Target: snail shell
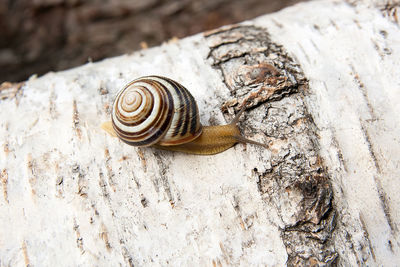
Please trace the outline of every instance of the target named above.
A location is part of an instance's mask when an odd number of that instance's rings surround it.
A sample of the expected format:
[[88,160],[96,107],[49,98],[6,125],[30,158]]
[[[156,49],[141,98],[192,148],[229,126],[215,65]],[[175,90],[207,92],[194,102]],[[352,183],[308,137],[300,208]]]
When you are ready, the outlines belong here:
[[127,84],[117,95],[113,104],[112,117],[112,125],[116,134],[121,140],[130,145],[137,146],[149,146],[155,144],[166,146],[178,145],[190,142],[197,138],[202,132],[202,126],[200,123],[198,108],[194,98],[186,88],[177,82],[167,78],[159,76],[145,76],[137,79]]

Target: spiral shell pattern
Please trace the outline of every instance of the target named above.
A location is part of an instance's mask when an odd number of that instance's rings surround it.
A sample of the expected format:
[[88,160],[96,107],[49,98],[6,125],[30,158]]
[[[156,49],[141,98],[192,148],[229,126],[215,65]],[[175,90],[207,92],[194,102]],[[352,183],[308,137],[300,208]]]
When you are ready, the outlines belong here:
[[187,89],[180,84],[168,78],[157,76],[147,76],[136,79],[125,86],[117,95],[113,105],[112,118],[112,123],[114,130],[119,138],[127,144],[135,146],[149,146],[155,144],[166,146],[176,145],[186,143],[192,141],[200,135],[202,131],[202,125],[200,124],[198,108],[194,98]]

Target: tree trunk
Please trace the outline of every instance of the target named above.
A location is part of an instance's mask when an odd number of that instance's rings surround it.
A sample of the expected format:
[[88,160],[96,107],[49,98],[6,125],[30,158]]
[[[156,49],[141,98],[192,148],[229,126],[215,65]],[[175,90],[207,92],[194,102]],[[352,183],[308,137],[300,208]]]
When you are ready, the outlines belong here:
[[[80,265],[119,266],[168,265],[224,266],[341,265],[393,266],[400,261],[399,211],[400,165],[399,93],[400,31],[397,13],[399,1],[316,1],[297,5],[277,13],[181,40],[174,40],[159,47],[86,65],[72,70],[31,78],[23,84],[4,83],[0,90],[0,135],[3,149],[0,153],[0,177],[2,193],[0,200],[0,266],[75,266]],[[197,100],[203,125],[228,123],[246,100],[247,109],[239,125],[245,137],[269,144],[269,148],[239,144],[223,153],[211,156],[199,156],[148,148],[131,147],[105,133],[99,126],[110,119],[111,105],[116,92],[132,79],[150,74],[167,76],[185,85]]]

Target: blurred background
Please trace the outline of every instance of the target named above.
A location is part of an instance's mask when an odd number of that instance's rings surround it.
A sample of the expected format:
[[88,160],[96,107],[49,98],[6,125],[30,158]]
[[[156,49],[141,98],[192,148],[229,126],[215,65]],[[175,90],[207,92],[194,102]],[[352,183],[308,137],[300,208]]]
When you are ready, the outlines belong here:
[[236,23],[278,10],[304,0],[153,0],[0,0],[0,83],[5,81],[16,82],[25,80],[32,74],[42,75],[49,71],[57,71],[81,65],[88,61],[96,61],[109,57],[132,52],[139,49],[158,45],[163,42],[174,37],[180,38],[228,24]]

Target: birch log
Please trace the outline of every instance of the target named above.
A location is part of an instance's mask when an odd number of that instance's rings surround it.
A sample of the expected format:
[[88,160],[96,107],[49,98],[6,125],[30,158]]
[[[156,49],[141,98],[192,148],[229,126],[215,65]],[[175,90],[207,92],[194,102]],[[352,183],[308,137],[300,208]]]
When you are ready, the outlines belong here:
[[[0,152],[0,266],[257,266],[308,265],[319,266],[340,265],[396,266],[400,261],[400,199],[400,116],[400,27],[397,15],[399,1],[313,1],[294,6],[277,13],[141,51],[58,73],[49,73],[39,78],[34,76],[22,84],[3,83],[0,92],[0,135],[2,148]],[[110,106],[117,91],[130,80],[148,74],[162,75],[175,79],[187,87],[198,101],[202,124],[221,124],[231,120],[240,105],[247,99],[248,107],[240,126],[245,136],[269,144],[270,149],[239,144],[223,153],[212,156],[199,156],[128,146],[102,131],[99,124],[110,119]]]

